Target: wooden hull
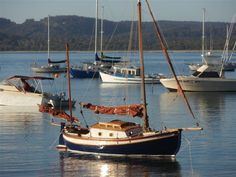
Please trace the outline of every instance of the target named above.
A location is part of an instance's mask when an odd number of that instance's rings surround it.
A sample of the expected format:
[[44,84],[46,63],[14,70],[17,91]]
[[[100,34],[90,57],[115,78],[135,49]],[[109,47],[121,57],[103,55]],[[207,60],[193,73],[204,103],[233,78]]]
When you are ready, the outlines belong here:
[[[180,81],[181,86],[184,91],[199,92],[235,92],[236,90],[236,80],[234,79],[214,78],[204,78],[186,77],[178,77],[179,83]],[[176,91],[178,87],[176,82],[174,78],[170,78],[166,79],[161,79],[160,81],[164,87],[165,87],[171,91]]]
[[[113,83],[130,84],[140,84],[141,82],[141,77],[130,77],[118,76],[106,73],[100,71],[99,73],[100,73],[101,78],[104,83]],[[160,83],[160,78],[154,77],[145,77],[145,83],[148,84],[155,84]]]
[[149,135],[140,136],[136,137],[120,139],[101,139],[97,138],[81,137],[77,135],[73,135],[65,133],[61,135],[61,139],[68,151],[79,153],[94,154],[102,155],[119,156],[175,156],[179,150],[181,143],[181,131],[177,129],[173,131],[162,133],[153,133]]

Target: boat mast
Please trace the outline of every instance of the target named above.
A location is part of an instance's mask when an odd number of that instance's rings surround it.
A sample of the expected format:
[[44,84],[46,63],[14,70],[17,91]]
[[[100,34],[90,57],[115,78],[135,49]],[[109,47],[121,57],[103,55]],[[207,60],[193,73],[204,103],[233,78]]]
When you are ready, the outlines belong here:
[[205,57],[205,14],[206,10],[207,9],[203,8],[203,14],[202,29],[202,62],[206,62]]
[[69,45],[67,42],[66,47],[66,58],[67,68],[67,72],[68,88],[69,103],[70,119],[70,125],[72,126],[73,119],[72,114],[72,107],[71,94],[71,90],[70,75],[70,70],[69,55]]
[[103,27],[103,22],[104,10],[104,6],[102,6],[101,11],[101,33],[100,31],[101,35],[101,38],[100,49],[101,54],[103,50],[103,32],[104,34]]
[[49,21],[50,16],[48,14],[48,59],[50,59],[50,19]]
[[97,52],[97,35],[98,21],[97,23],[98,17],[98,0],[96,0],[96,10],[95,23],[95,56]]
[[[164,54],[171,71],[175,79],[178,86],[178,90],[182,95],[188,108],[188,109],[190,112],[193,118],[195,119],[195,118],[194,114],[192,110],[185,94],[181,86],[174,69],[174,66],[173,66],[167,50],[167,45],[164,39],[164,38],[161,33],[160,29],[156,20],[155,19],[149,4],[148,0],[146,0],[146,3],[148,7],[149,12],[153,20],[155,31],[156,29],[156,34],[160,42],[161,48]],[[197,125],[198,127],[198,122]]]
[[142,37],[142,21],[141,6],[141,2],[142,1],[138,0],[137,9],[138,7],[138,29],[139,45],[139,53],[140,57],[141,73],[141,93],[143,101],[144,108],[143,112],[144,126],[144,130],[147,131],[150,129],[149,126],[149,124],[147,112],[146,95],[144,79],[144,65],[143,54]]

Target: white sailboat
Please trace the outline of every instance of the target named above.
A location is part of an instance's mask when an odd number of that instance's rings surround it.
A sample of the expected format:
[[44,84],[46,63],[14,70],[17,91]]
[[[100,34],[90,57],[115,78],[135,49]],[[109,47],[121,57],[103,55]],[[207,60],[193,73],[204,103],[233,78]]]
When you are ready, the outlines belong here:
[[64,65],[64,67],[59,64],[64,63],[65,63],[65,60],[56,61],[52,61],[50,58],[50,19],[49,15],[48,18],[48,65],[42,66],[38,66],[35,62],[35,64],[31,66],[31,70],[36,73],[64,73],[66,72],[66,68]]
[[[140,67],[130,65],[128,66],[124,66],[114,65],[110,70],[104,71],[99,71],[100,75],[101,78],[103,83],[111,83],[130,84],[140,84],[142,79],[141,76],[140,71]],[[148,74],[150,75],[145,75],[145,77],[144,79],[146,84],[156,84],[160,83],[160,79],[162,78],[166,78],[163,75],[159,74]]]
[[[233,63],[229,60],[231,60],[231,57],[228,56],[229,38],[229,32],[228,27],[226,31],[227,31],[225,45],[222,56],[218,54],[213,52],[211,46],[212,48],[212,41],[210,47],[210,51],[206,51],[205,46],[205,18],[206,10],[207,9],[203,8],[203,13],[202,30],[202,53],[201,58],[202,56],[202,62],[200,63],[194,63],[188,64],[189,68],[191,71],[195,71],[203,65],[207,64],[211,65],[215,64],[216,65],[222,65],[222,70],[225,71],[234,71],[236,67],[236,63]],[[231,28],[233,28],[234,23],[232,21]],[[232,52],[233,52],[235,47],[233,47]]]

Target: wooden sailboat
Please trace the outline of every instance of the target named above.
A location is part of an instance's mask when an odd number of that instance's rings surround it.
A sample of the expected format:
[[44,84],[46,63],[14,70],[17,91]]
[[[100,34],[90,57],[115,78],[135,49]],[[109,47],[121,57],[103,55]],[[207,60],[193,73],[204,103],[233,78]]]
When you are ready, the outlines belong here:
[[[142,38],[141,11],[141,4],[140,0],[138,1],[139,23],[139,43],[141,67],[142,83],[142,98],[143,102],[140,104],[124,105],[113,107],[100,106],[87,103],[81,103],[82,107],[92,110],[97,114],[105,114],[128,115],[135,117],[139,117],[143,119],[143,125],[138,124],[121,120],[113,120],[109,122],[99,122],[86,128],[81,127],[73,124],[72,120],[69,125],[61,124],[61,133],[58,148],[64,148],[71,152],[115,156],[174,156],[178,153],[181,143],[181,134],[183,130],[199,130],[202,128],[176,128],[172,129],[166,128],[158,131],[152,130],[149,124],[149,119],[147,113],[147,108],[144,78],[144,65],[143,61]],[[67,51],[67,62],[69,66],[69,56]],[[70,92],[70,79],[68,78],[69,84],[68,89]],[[72,113],[70,110],[70,114],[72,118]]]
[[48,65],[43,66],[39,66],[36,64],[31,67],[32,71],[38,73],[65,73],[66,71],[66,67],[64,67],[60,66],[61,63],[65,63],[65,60],[55,61],[51,60],[50,57],[50,18],[48,15]]

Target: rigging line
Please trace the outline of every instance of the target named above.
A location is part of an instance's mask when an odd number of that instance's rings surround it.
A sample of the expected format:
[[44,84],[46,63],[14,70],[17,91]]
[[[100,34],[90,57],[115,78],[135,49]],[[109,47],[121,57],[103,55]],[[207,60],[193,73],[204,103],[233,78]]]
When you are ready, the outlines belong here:
[[89,128],[89,127],[85,118],[83,112],[81,105],[80,106],[80,113],[82,117],[87,128]]
[[232,57],[236,46],[236,40],[232,49],[231,55],[230,55],[229,59],[230,61]]
[[[160,31],[160,29],[157,22],[154,17],[149,4],[148,0],[146,0],[147,5],[151,16],[153,20],[155,29],[156,31],[157,37],[159,38],[161,45],[162,50],[165,55],[165,57],[173,74],[178,86],[178,90],[183,97],[190,113],[195,120],[196,118],[191,108],[187,98],[183,90],[182,89],[182,88],[178,79],[173,66],[171,60],[167,51],[167,46],[163,36],[162,35]],[[199,126],[199,124],[200,123],[196,122],[196,125]]]
[[59,135],[53,142],[49,147],[49,149],[52,149],[56,143],[56,141],[57,143],[60,137],[63,132],[63,130],[61,130]]
[[92,32],[89,43],[88,50],[89,52],[91,49],[91,47],[94,36],[95,29],[95,25],[94,23],[92,30],[93,28]]
[[113,37],[118,27],[119,23],[117,23],[114,30],[113,31],[110,37],[109,38],[107,43],[106,44],[105,48],[107,51],[109,44],[110,44]]

